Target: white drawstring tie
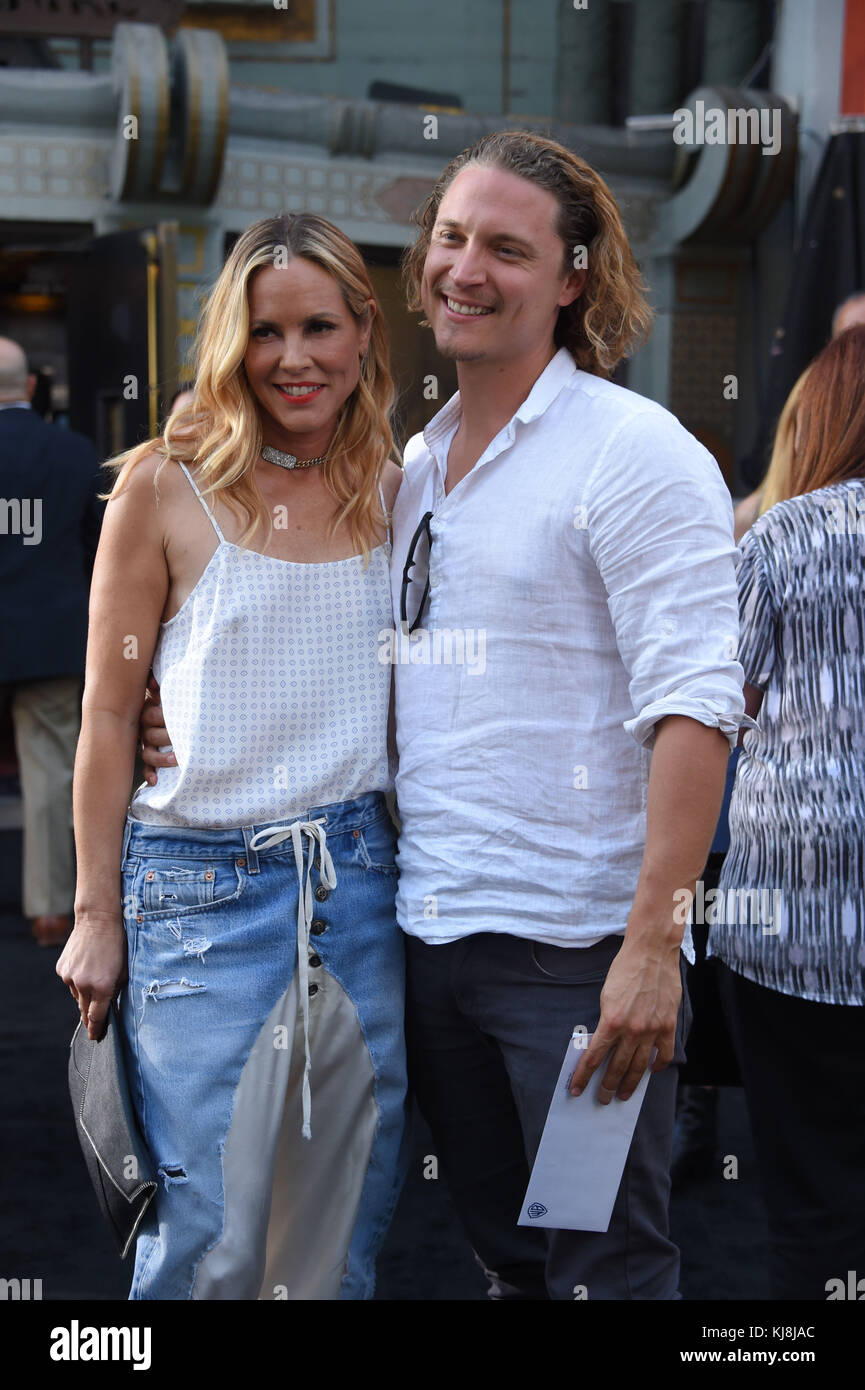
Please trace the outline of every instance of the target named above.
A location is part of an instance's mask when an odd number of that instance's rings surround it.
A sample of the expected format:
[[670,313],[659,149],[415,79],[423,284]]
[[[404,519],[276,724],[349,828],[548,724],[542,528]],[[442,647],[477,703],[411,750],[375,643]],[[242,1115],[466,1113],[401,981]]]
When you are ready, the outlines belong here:
[[[338,886],[332,859],[326,845],[325,816],[309,821],[296,821],[288,825],[266,827],[257,832],[249,841],[249,848],[255,850],[268,849],[290,838],[293,844],[299,883],[297,922],[297,934],[299,990],[304,1029],[305,1058],[303,1080],[303,1137],[311,1139],[311,1093],[309,1079],[310,1065],[308,997],[308,963],[309,937],[314,908],[310,877],[316,844],[320,850],[322,882],[331,890]],[[302,838],[305,834],[309,840],[309,852],[304,881]]]

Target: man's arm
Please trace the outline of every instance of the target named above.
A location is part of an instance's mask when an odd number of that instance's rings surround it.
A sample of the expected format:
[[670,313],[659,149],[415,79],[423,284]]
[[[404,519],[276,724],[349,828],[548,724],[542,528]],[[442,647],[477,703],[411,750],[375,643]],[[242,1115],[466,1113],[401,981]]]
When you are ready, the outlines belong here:
[[752,726],[743,709],[742,669],[734,657],[739,625],[730,498],[714,459],[665,413],[648,411],[630,419],[610,438],[586,484],[590,549],[605,587],[619,655],[628,674],[634,717],[623,724],[640,746],[652,746],[644,852],[636,890],[624,924],[625,937],[601,993],[601,1014],[597,1030],[572,1078],[571,1091],[577,1095],[612,1048],[599,1097],[605,1104],[617,1093],[627,1100],[658,1048],[652,1070],[661,1071],[673,1058],[681,987],[679,954],[684,925],[677,890],[692,889],[705,864],[721,807],[729,748],[742,725]]
[[621,1100],[630,1098],[650,1060],[653,1047],[659,1051],[651,1070],[663,1070],[673,1059],[677,1018],[681,995],[679,954],[684,925],[675,920],[676,890],[687,889],[692,895],[709,853],[723,797],[725,774],[730,751],[728,739],[721,731],[685,716],[670,715],[657,723],[648,786],[646,846],[622,947],[612,963],[601,996],[601,1021],[571,1081],[571,1093],[578,1096],[610,1049],[614,1048],[599,1093],[599,1101],[607,1104],[617,1092]]

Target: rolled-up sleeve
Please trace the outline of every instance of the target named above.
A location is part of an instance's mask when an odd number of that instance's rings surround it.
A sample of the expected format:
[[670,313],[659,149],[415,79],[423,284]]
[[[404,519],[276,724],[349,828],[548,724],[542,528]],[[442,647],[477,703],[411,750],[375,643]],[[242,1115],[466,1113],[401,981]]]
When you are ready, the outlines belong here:
[[656,723],[674,713],[722,730],[733,749],[741,727],[757,727],[745,713],[742,668],[737,658],[739,624],[731,500],[715,460],[669,413],[651,411],[634,415],[619,428],[599,458],[587,485],[587,515],[590,548],[605,586],[618,649],[629,676],[629,692],[635,716],[623,724],[639,745],[652,746]]

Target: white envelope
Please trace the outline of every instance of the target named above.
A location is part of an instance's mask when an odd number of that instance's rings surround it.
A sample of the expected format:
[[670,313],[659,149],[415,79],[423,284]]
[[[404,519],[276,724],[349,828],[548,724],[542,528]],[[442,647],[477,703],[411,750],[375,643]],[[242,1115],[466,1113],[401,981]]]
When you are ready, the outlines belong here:
[[647,1069],[628,1101],[614,1099],[606,1106],[596,1099],[611,1053],[597,1069],[580,1097],[569,1095],[568,1082],[594,1036],[576,1029],[564,1058],[518,1221],[518,1225],[603,1232],[607,1231],[645,1092],[652,1073]]

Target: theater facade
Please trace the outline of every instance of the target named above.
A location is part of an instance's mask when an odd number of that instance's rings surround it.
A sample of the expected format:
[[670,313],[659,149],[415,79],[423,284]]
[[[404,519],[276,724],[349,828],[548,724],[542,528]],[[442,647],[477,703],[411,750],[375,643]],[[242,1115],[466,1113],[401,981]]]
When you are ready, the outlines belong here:
[[[0,8],[0,329],[21,342],[46,381],[54,414],[91,436],[106,455],[156,430],[174,391],[190,377],[189,350],[204,297],[235,237],[255,219],[286,209],[316,211],[338,224],[364,251],[392,331],[402,438],[423,425],[454,387],[453,368],[436,356],[431,337],[404,308],[398,257],[413,235],[411,215],[448,159],[488,131],[519,126],[550,134],[587,159],[611,183],[657,312],[654,336],[622,373],[624,383],[670,406],[713,451],[734,488],[735,459],[757,418],[752,380],[786,289],[797,214],[795,176],[802,162],[794,104],[769,90],[772,66],[764,60],[764,5],[709,6],[710,28],[691,33],[682,16],[694,6],[635,3],[586,7],[481,0],[475,5],[386,0],[356,6],[335,0],[234,4],[124,3],[88,6],[23,0]],[[707,139],[706,111],[757,113],[742,139]],[[677,141],[685,107],[692,115],[689,141]],[[758,81],[742,90],[731,80],[752,69]]]

